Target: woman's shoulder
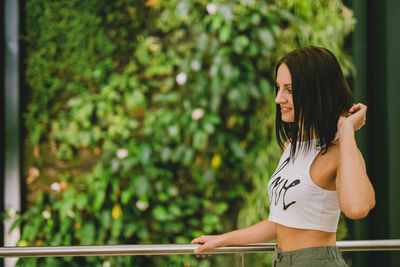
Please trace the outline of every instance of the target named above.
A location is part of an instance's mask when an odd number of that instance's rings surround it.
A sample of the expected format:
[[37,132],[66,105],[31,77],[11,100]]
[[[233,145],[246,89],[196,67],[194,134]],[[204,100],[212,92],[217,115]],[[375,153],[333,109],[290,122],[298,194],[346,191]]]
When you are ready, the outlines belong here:
[[314,182],[316,184],[320,187],[327,190],[336,190],[336,178],[340,160],[340,154],[339,147],[338,143],[333,142],[328,148],[327,152],[321,151],[316,157],[312,163],[310,167],[310,174],[311,178]]
[[327,163],[329,162],[329,163],[333,168],[333,172],[334,170],[335,174],[339,166],[340,160],[340,150],[339,141],[340,140],[336,139],[329,145],[327,150],[326,153],[322,153]]

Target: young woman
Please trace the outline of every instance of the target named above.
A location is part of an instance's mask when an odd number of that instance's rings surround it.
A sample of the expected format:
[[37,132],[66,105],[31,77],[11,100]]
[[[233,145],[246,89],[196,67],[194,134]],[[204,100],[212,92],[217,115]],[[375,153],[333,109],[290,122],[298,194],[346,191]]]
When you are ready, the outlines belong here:
[[307,47],[292,51],[279,61],[276,68],[276,139],[284,151],[275,172],[268,181],[268,192],[270,203],[270,214],[268,219],[246,228],[219,235],[206,235],[193,239],[191,243],[201,244],[194,252],[199,253],[204,250],[222,246],[264,242],[276,239],[274,266],[319,267],[324,266],[347,266],[336,246],[336,233],[340,210],[350,219],[359,219],[365,217],[375,204],[375,193],[367,174],[363,157],[356,144],[355,132],[365,124],[367,107],[360,103],[352,105],[352,96],[341,69],[333,53],[322,47]]

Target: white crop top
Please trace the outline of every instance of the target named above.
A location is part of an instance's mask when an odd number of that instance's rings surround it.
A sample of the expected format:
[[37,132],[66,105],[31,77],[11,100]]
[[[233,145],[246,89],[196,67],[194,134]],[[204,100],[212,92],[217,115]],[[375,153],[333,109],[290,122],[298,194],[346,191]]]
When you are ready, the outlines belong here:
[[290,227],[304,229],[320,230],[327,232],[336,232],[340,213],[337,191],[323,189],[314,183],[310,175],[310,168],[313,161],[321,150],[318,144],[318,139],[312,140],[310,151],[303,153],[304,145],[297,149],[295,160],[290,160],[290,156],[291,144],[288,145],[283,153],[276,170],[268,182],[268,192],[270,203],[270,209],[269,220],[276,223]]

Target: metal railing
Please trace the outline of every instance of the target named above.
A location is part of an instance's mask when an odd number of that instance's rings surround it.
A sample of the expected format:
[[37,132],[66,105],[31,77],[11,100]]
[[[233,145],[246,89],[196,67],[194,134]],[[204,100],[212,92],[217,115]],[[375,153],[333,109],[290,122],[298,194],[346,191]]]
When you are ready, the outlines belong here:
[[[166,244],[164,245],[121,245],[89,246],[65,246],[43,247],[4,247],[0,248],[0,257],[50,257],[73,256],[106,256],[129,255],[166,255],[195,254],[194,250],[200,245],[196,244]],[[400,250],[400,239],[394,239],[390,240],[368,240],[346,241],[338,241],[337,245],[341,251],[369,251],[392,250]],[[221,247],[205,251],[199,254],[226,254],[239,253],[243,255],[247,253],[253,253],[270,252],[274,251],[275,243],[256,243],[254,244],[235,246]]]

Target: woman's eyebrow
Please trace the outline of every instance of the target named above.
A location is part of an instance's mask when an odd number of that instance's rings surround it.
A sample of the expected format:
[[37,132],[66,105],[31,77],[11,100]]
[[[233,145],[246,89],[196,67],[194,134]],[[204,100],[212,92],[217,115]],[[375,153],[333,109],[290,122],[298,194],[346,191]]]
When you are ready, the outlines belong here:
[[[292,83],[286,83],[288,84],[283,84],[284,87],[292,86]],[[279,83],[277,82],[276,81],[276,85],[279,86]]]

